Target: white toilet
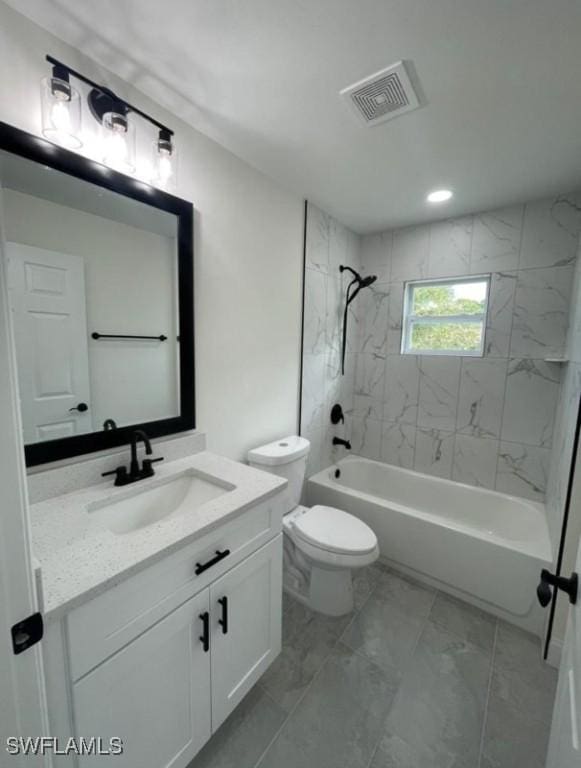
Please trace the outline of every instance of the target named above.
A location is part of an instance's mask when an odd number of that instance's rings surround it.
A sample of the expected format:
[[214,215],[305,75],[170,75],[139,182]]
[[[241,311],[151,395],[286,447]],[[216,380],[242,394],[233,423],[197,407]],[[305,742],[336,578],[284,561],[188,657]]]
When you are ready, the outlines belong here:
[[379,553],[376,535],[364,522],[340,509],[319,505],[309,508],[299,505],[304,481],[310,444],[306,438],[290,436],[249,451],[248,456],[249,465],[288,479],[287,508],[283,521],[284,543],[284,572],[283,581],[285,590],[314,610],[328,615],[337,616],[350,612],[353,608],[352,570],[369,565],[378,558]]

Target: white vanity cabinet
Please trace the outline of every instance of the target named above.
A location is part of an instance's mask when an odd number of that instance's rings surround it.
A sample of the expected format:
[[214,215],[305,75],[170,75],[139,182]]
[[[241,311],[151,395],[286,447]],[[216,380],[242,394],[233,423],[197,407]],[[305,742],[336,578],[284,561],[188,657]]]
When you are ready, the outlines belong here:
[[[85,603],[48,626],[44,650],[51,732],[60,739],[100,737],[105,748],[113,736],[123,740],[123,754],[110,758],[121,768],[185,768],[278,655],[281,645],[282,552],[281,505],[278,496],[251,509],[225,525]],[[54,759],[55,766],[92,766],[105,757],[71,755]]]
[[[98,735],[108,743],[111,736],[123,739],[124,753],[114,758],[114,764],[124,768],[152,766],[167,768],[187,765],[211,735],[212,729],[209,701],[211,696],[210,661],[198,638],[201,625],[200,615],[207,614],[209,606],[209,590],[205,589],[201,594],[191,599],[82,679],[73,684],[72,698],[76,737]],[[79,758],[79,766],[93,765],[104,758],[86,756]]]
[[212,725],[214,730],[221,724],[277,656],[281,648],[282,533],[277,538],[216,581],[210,588],[212,705]]

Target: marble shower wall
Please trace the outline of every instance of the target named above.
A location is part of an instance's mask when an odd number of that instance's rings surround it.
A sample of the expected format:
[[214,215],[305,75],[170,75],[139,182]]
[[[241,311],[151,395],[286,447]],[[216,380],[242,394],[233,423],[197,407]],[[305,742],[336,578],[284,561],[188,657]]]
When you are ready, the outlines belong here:
[[[358,326],[351,437],[354,453],[404,467],[541,501],[546,493],[562,374],[565,369],[561,413],[569,413],[579,388],[580,364],[566,366],[549,360],[565,355],[571,288],[573,282],[581,223],[581,195],[573,194],[453,219],[361,237],[362,271],[379,276],[374,286],[361,294],[354,309]],[[484,358],[400,355],[404,283],[408,280],[488,273],[492,275]],[[555,435],[555,454],[571,441],[569,414]],[[556,470],[552,471],[551,495],[562,494],[562,478]]]
[[[313,205],[308,204],[306,230],[305,283],[302,394],[301,407],[301,434],[312,442],[307,473],[312,474],[331,464],[344,453],[343,448],[332,448],[332,436],[349,437],[350,432],[358,329],[354,313],[350,314],[345,376],[340,375],[341,355],[341,335],[343,319],[343,300],[349,277],[339,272],[339,264],[348,265],[360,271],[360,249],[359,236]],[[346,416],[345,425],[332,426],[330,422],[330,410],[335,402],[341,402]]]
[[562,383],[557,411],[547,491],[546,504],[550,533],[554,551],[556,552],[564,509],[572,455],[579,403],[581,396],[581,246],[580,244],[575,271],[571,299],[571,306],[566,353],[569,361],[563,368]]

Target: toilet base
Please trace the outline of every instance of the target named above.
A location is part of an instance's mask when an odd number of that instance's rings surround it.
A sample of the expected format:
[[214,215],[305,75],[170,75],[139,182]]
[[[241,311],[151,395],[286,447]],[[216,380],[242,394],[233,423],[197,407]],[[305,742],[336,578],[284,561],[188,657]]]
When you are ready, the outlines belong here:
[[354,603],[352,579],[352,573],[350,569],[341,569],[327,570],[313,565],[311,574],[309,602],[312,609],[330,616],[340,616],[351,612],[354,607]]
[[296,546],[290,536],[284,533],[284,545],[283,587],[287,593],[314,611],[330,616],[340,616],[350,613],[354,607],[352,572],[350,568],[324,568],[310,561]]

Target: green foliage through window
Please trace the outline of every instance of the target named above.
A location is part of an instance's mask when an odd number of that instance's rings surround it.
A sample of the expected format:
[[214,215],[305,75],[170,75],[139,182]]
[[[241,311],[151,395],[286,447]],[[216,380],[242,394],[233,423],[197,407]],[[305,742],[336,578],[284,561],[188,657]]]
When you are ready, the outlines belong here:
[[485,327],[489,282],[487,277],[478,279],[427,283],[408,284],[407,288],[406,317],[404,317],[404,338],[403,351],[408,353],[425,352],[477,355],[481,354]]

